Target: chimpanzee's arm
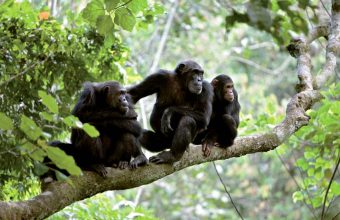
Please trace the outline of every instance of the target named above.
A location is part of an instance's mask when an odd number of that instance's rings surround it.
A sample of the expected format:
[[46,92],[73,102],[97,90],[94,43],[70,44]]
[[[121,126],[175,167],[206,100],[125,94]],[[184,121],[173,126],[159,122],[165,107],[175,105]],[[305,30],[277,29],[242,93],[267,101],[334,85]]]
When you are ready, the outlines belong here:
[[128,93],[132,96],[131,97],[134,104],[142,98],[158,92],[167,80],[169,72],[165,70],[159,70],[159,71],[146,77],[143,81],[136,85],[128,89]]
[[173,114],[174,113],[191,117],[196,121],[197,129],[198,130],[206,129],[209,123],[211,117],[212,111],[212,107],[213,91],[211,85],[208,83],[204,82],[203,85],[203,89],[201,94],[200,95],[200,99],[195,103],[193,107],[179,106],[173,106],[166,109],[162,117],[161,124],[162,130],[164,134],[169,132],[169,130],[172,130],[170,122]]
[[109,121],[114,120],[122,120],[124,119],[129,120],[133,120],[137,119],[137,114],[133,109],[128,111],[125,115],[119,112],[115,109],[96,109],[98,110],[92,109],[85,109],[81,112],[79,112],[77,117],[84,123],[86,122],[90,123],[97,122],[97,123]]
[[125,132],[131,133],[132,134],[137,137],[138,137],[141,135],[142,129],[138,121],[137,120],[133,120],[119,119],[120,120],[115,120],[104,122],[105,121],[100,122],[96,122],[90,123],[100,130],[105,129],[103,130],[108,131],[114,133],[114,131]]
[[233,108],[231,112],[231,116],[234,120],[236,124],[236,129],[239,125],[239,121],[240,122],[239,118],[240,108],[241,108],[239,103],[237,99],[235,99],[232,107]]

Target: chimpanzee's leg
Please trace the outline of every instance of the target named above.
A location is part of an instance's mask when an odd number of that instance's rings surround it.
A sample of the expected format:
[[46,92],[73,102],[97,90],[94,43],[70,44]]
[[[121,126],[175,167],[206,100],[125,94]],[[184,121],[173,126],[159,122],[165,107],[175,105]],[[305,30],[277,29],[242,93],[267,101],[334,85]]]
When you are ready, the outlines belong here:
[[233,145],[234,139],[236,138],[237,134],[237,130],[236,123],[232,117],[230,115],[226,114],[224,115],[223,115],[219,123],[218,130],[218,142],[220,145],[220,147],[225,148],[230,146]]
[[155,156],[149,158],[150,162],[157,163],[155,164],[168,163],[172,163],[177,161],[180,160],[185,151],[189,145],[193,140],[197,132],[196,123],[194,119],[188,116],[183,116],[180,120],[178,125],[175,131],[174,137],[172,139],[172,144],[170,150],[171,151],[164,151]]
[[157,152],[170,148],[171,144],[171,138],[166,137],[162,134],[160,133],[156,133],[152,131],[146,130],[144,130],[141,137],[139,141],[144,148],[152,152]]
[[129,137],[129,140],[131,143],[132,156],[135,158],[130,162],[130,168],[134,169],[140,166],[142,166],[148,163],[148,160],[144,154],[141,149],[141,146],[139,141],[138,138],[132,135],[132,136]]

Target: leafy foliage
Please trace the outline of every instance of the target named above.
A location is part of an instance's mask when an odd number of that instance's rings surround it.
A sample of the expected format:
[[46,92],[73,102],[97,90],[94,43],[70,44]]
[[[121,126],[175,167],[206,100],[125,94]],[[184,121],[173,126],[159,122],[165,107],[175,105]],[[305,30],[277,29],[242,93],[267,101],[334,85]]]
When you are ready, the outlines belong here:
[[113,35],[116,31],[115,27],[118,26],[127,31],[132,31],[136,24],[141,27],[147,27],[147,24],[153,23],[155,16],[164,12],[159,4],[149,5],[147,0],[104,0],[106,1],[98,0],[91,0],[87,5],[82,14],[85,19],[90,22],[91,25],[97,29],[100,34],[107,37],[107,39],[111,39]]
[[127,59],[129,51],[122,43],[119,34],[115,33],[109,42],[95,30],[84,23],[81,17],[74,21],[79,25],[70,29],[63,26],[52,18],[39,20],[39,12],[33,9],[27,1],[20,3],[10,0],[6,0],[0,7],[0,58],[0,110],[0,133],[1,143],[0,148],[1,152],[0,165],[0,188],[12,178],[25,182],[25,179],[36,171],[40,174],[47,168],[40,164],[46,155],[60,167],[65,169],[74,174],[80,174],[80,170],[75,165],[73,160],[58,149],[47,146],[47,142],[62,133],[56,127],[69,132],[71,127],[83,128],[89,135],[94,137],[99,135],[95,128],[88,124],[81,124],[77,118],[64,117],[70,115],[70,111],[83,81],[123,80],[127,72],[123,67]]
[[338,178],[331,181],[332,174],[336,171],[334,166],[339,159],[340,155],[340,142],[339,138],[340,134],[340,103],[339,99],[340,89],[340,85],[339,83],[330,87],[329,91],[322,93],[326,97],[322,102],[322,106],[314,110],[308,111],[311,118],[310,125],[303,128],[296,134],[297,141],[291,141],[290,144],[297,148],[301,146],[301,143],[304,147],[304,154],[296,162],[296,164],[305,175],[302,184],[302,189],[294,193],[293,198],[295,202],[304,200],[315,208],[320,208],[323,204],[327,187],[331,183],[326,202],[326,206],[330,206],[334,199],[340,196],[340,181]]
[[59,212],[48,218],[49,220],[74,219],[128,219],[151,220],[156,220],[152,212],[134,204],[134,202],[130,201],[119,195],[116,195],[112,192],[108,192],[103,194],[99,194],[91,198],[78,203],[72,205]]
[[310,2],[312,1],[300,0],[284,0],[286,1],[278,0],[271,1],[265,0],[251,0],[246,3],[236,8],[232,8],[231,14],[226,16],[226,28],[228,32],[236,23],[246,23],[259,29],[265,31],[269,33],[281,44],[287,44],[291,38],[289,32],[291,31],[307,33],[308,31],[308,25],[305,19],[301,15],[300,11],[298,9],[299,7],[303,9],[309,8],[314,11],[317,7]]

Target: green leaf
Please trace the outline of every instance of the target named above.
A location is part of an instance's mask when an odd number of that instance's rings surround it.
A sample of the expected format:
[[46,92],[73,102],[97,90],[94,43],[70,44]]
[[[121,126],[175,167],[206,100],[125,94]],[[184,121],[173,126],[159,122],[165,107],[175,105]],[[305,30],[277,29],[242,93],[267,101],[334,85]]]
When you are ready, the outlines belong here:
[[11,119],[12,118],[7,117],[3,112],[0,112],[0,129],[6,130],[10,130],[13,129],[13,123]]
[[318,157],[320,158],[317,158],[315,164],[315,168],[323,167],[324,166],[326,161],[322,158]]
[[164,6],[158,3],[155,3],[153,7],[154,7],[154,15],[159,15],[164,13],[165,11]]
[[300,4],[298,4],[300,8],[305,9],[306,9],[306,8],[309,4],[310,0],[298,0],[298,3]]
[[314,178],[317,180],[321,180],[324,176],[324,172],[320,169],[316,169],[316,171],[314,175]]
[[115,14],[114,23],[120,26],[124,29],[128,31],[132,31],[135,24],[136,24],[136,20],[134,15],[126,8],[120,8],[116,10]]
[[112,33],[114,26],[114,24],[110,15],[103,15],[99,16],[96,23],[97,29],[99,33],[105,36],[106,35],[111,31]]
[[285,1],[287,0],[281,1],[279,0],[277,3],[280,8],[285,11],[288,11],[289,10],[289,6],[293,4],[289,1]]
[[71,115],[61,120],[65,123],[65,124],[71,127],[77,127],[82,128],[83,126],[82,124],[76,116]]
[[[143,10],[148,7],[148,5],[147,0],[132,0],[127,6],[132,12],[136,14],[138,12]],[[128,1],[130,0],[125,0]]]
[[43,161],[46,154],[42,149],[33,144],[29,142],[24,143],[21,147],[25,149],[29,156],[30,157],[35,160],[41,162]]
[[68,176],[67,176],[61,172],[57,170],[54,171],[56,175],[58,181],[64,181],[68,179]]
[[312,198],[312,204],[313,208],[316,208],[321,206],[323,201],[323,197],[316,197]]
[[275,96],[271,95],[269,99],[267,99],[266,108],[266,113],[270,114],[271,115],[275,113],[276,111],[277,102]]
[[340,101],[334,101],[331,106],[330,109],[331,112],[339,115],[337,116],[340,117]]
[[309,159],[315,158],[317,156],[314,152],[310,152],[308,151],[304,153],[304,157],[308,160]]
[[42,99],[42,103],[53,113],[58,114],[58,105],[56,100],[52,96],[41,90],[39,90],[38,93],[39,97]]
[[264,30],[269,30],[272,26],[272,18],[268,9],[261,6],[260,4],[261,3],[257,1],[255,2],[249,2],[247,5],[247,13],[251,23],[257,26],[259,29]]
[[299,191],[295,192],[294,192],[292,196],[293,198],[294,203],[296,203],[298,201],[302,201],[303,199],[303,194]]
[[46,120],[52,122],[53,120],[53,115],[46,112],[40,112],[40,116]]
[[315,110],[311,109],[310,109],[306,111],[306,114],[313,118],[315,118],[317,114]]
[[80,175],[81,173],[81,171],[79,167],[77,166],[73,157],[68,155],[62,150],[56,147],[54,147],[46,146],[45,148],[47,155],[58,168],[67,170],[71,175]]
[[20,129],[32,140],[37,140],[39,136],[43,135],[42,134],[42,131],[36,124],[33,120],[24,115],[21,116],[21,120]]
[[105,2],[106,10],[110,12],[111,11],[115,9],[120,2],[120,0],[105,0]]
[[91,2],[87,4],[87,5],[82,12],[82,14],[83,18],[89,21],[90,23],[95,24],[97,20],[98,17],[102,15],[105,15],[105,10],[103,2],[100,0],[92,0]]
[[314,169],[313,168],[309,168],[307,171],[308,176],[313,176],[314,174]]
[[89,136],[95,138],[93,137],[98,137],[100,134],[97,129],[93,126],[87,123],[86,122],[83,126],[83,129]]
[[46,173],[49,169],[47,166],[41,163],[36,163],[35,162],[33,171],[37,176],[41,176]]
[[334,193],[336,195],[340,195],[340,183],[334,182],[332,182],[331,188],[330,188],[333,194]]
[[57,170],[54,171],[58,181],[65,181],[69,184],[74,187],[74,185],[71,179],[63,173]]
[[307,161],[303,158],[301,158],[296,161],[297,166],[301,167],[304,171],[307,170],[308,166],[308,165]]

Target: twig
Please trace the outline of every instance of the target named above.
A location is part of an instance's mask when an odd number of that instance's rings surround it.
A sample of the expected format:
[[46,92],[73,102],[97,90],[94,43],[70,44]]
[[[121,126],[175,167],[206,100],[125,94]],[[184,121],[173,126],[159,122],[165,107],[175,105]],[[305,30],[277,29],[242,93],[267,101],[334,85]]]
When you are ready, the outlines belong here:
[[[314,28],[314,26],[312,22],[311,23],[311,19],[307,9],[305,9],[305,12],[308,19],[308,23],[309,22],[312,29]],[[324,50],[325,48],[325,47],[322,43],[318,37],[317,40],[320,45]]]
[[172,22],[179,3],[179,0],[175,0],[172,7],[165,25],[164,30],[161,37],[156,54],[154,57],[154,59],[150,68],[150,73],[152,73],[157,70],[156,69],[159,63],[159,61],[163,52],[167,38],[168,37]]
[[241,214],[237,207],[236,206],[230,194],[227,189],[227,188],[216,167],[216,165],[214,161],[213,160],[213,165],[217,175],[218,176],[220,181],[224,188],[224,189],[228,196],[232,204],[239,216],[242,220],[244,219]]
[[241,57],[235,56],[230,56],[229,58],[233,59],[239,62],[246,64],[255,68],[269,75],[276,75],[279,73],[274,70],[271,70],[261,66],[261,65],[258,64],[252,61]]
[[336,219],[340,214],[340,212],[338,212],[332,219],[332,220],[336,220]]
[[[300,190],[302,190],[301,186],[299,184],[294,176],[290,173],[288,168],[282,157],[278,154],[277,150],[275,150],[276,154],[279,158],[285,169],[290,176],[292,178],[296,185],[299,189]],[[310,210],[314,217],[314,219],[318,219],[314,211],[316,211],[309,206],[308,205],[304,197],[303,202],[309,210]],[[310,202],[311,202],[311,199],[308,192],[307,191],[307,195]]]
[[333,181],[338,168],[340,163],[340,154],[339,154],[336,166],[333,172],[332,176],[328,185],[324,199],[322,210],[321,216],[321,220],[325,219],[324,218],[326,204],[327,198],[331,185]]
[[116,10],[127,5],[133,1],[134,0],[130,0],[126,2],[125,3],[114,8],[114,10]]
[[331,15],[325,6],[322,0],[320,0],[321,3],[326,12],[331,19]]
[[134,209],[136,209],[136,207],[137,207],[140,200],[142,194],[144,190],[143,191],[144,187],[142,185],[140,188],[139,186],[136,197],[134,201]]
[[11,77],[7,80],[1,83],[0,82],[0,87],[19,77],[23,75],[30,70],[36,66],[36,65],[44,63],[47,60],[48,56],[42,61],[39,61],[34,63],[31,65],[26,69],[20,73]]
[[[303,179],[303,175],[302,171],[300,167],[298,167],[299,175],[300,173],[300,178]],[[308,191],[309,190],[305,190],[307,194],[309,201],[311,201],[311,197]],[[293,155],[294,162],[296,163],[297,159],[295,153],[294,155],[294,150],[292,155]]]

